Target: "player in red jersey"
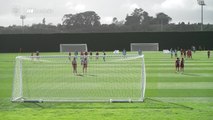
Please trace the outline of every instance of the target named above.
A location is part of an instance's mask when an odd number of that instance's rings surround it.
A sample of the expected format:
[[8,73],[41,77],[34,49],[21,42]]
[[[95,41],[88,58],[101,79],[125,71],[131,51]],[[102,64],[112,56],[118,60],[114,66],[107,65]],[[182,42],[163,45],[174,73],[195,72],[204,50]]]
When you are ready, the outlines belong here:
[[189,50],[189,58],[193,59],[192,58],[192,52],[193,51]]
[[175,64],[176,72],[179,72],[180,62],[179,58],[177,58],[177,61],[176,59]]
[[192,60],[192,51],[189,49],[187,52],[187,58],[191,58]]
[[210,57],[210,51],[209,49],[207,53],[208,57],[209,59]]
[[184,56],[184,50],[182,49],[180,50],[181,54],[182,59]]
[[83,73],[87,73],[87,69],[88,63],[87,58],[84,58],[83,65]]
[[182,58],[180,64],[180,71],[183,72],[184,72],[184,58]]
[[73,72],[75,74],[77,74],[77,62],[75,57],[74,57],[72,62]]

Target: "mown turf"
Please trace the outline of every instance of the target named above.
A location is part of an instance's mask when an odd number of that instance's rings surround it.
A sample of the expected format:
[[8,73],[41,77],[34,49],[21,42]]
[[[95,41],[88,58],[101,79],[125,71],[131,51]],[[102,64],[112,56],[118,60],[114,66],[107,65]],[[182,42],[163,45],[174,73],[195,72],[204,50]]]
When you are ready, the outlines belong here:
[[[207,59],[207,52],[196,52],[193,56],[193,60],[186,59],[185,64],[185,70],[184,74],[176,73],[174,69],[174,64],[175,58],[170,58],[170,55],[164,54],[161,52],[144,52],[147,72],[147,80],[146,99],[144,103],[41,103],[37,104],[29,103],[11,103],[10,100],[12,92],[12,83],[14,71],[14,64],[15,57],[19,54],[0,54],[0,119],[5,120],[22,120],[29,119],[33,120],[48,119],[56,120],[60,119],[64,120],[71,119],[83,119],[87,120],[100,119],[107,120],[116,119],[126,119],[139,120],[143,119],[148,120],[170,119],[183,120],[183,119],[190,120],[190,119],[197,120],[211,120],[213,117],[213,59]],[[55,55],[60,53],[41,53],[44,55]],[[30,54],[21,54],[25,56]]]

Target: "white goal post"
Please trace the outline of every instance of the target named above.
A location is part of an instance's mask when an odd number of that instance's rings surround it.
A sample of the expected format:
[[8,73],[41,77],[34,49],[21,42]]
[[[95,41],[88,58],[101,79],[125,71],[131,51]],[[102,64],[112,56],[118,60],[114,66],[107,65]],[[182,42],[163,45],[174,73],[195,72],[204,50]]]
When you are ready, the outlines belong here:
[[88,51],[87,46],[87,44],[60,44],[60,52],[70,52],[79,51],[77,52],[84,51],[82,52],[87,51]]
[[[11,101],[14,102],[143,102],[145,97],[146,79],[145,63],[144,59],[144,55],[127,55],[125,58],[121,55],[99,55],[100,59],[95,59],[97,57],[94,55],[92,56],[83,56],[88,60],[88,64],[87,73],[83,72],[81,63],[81,59],[77,59],[77,75],[73,71],[72,60],[74,60],[75,56],[71,56],[71,60],[68,56],[39,56],[39,60],[37,56],[20,56],[16,57],[16,61],[15,68],[13,84],[12,96]],[[101,59],[103,56],[105,60]]]
[[131,51],[136,51],[140,50],[145,51],[159,51],[159,43],[131,43],[130,45]]

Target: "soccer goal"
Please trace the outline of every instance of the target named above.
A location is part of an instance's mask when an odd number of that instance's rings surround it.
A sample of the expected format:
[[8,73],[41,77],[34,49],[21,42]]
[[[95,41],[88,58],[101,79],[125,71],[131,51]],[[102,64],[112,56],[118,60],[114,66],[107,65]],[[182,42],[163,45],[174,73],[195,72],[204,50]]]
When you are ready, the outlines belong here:
[[83,51],[87,51],[88,49],[87,48],[87,44],[60,44],[60,52],[65,52],[78,51],[78,52]]
[[131,51],[136,51],[140,50],[145,51],[159,51],[159,43],[131,43],[130,45]]
[[[77,58],[77,73],[73,74],[72,60],[75,58],[72,56],[71,60],[66,56],[39,56],[39,60],[37,57],[20,56],[16,57],[15,71],[13,83],[12,97],[11,100],[13,102],[140,102],[144,101],[145,94],[146,78],[144,56],[139,56],[133,55],[125,57],[117,55],[112,56],[99,56],[99,59],[93,59],[89,57],[87,58],[88,60],[87,73],[83,72],[80,58]],[[105,61],[101,58],[105,57]]]

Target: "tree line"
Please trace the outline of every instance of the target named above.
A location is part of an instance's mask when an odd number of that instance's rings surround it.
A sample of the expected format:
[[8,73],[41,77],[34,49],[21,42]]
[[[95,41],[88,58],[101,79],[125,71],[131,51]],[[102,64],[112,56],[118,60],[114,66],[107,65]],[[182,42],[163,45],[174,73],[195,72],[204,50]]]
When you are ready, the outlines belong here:
[[[88,11],[80,13],[74,14],[65,14],[62,19],[62,23],[60,24],[54,25],[50,23],[46,25],[46,20],[44,19],[43,18],[42,23],[36,24],[31,25],[33,26],[20,26],[14,25],[6,27],[0,27],[0,34],[18,34],[23,33],[27,34],[40,33],[79,33],[96,32],[94,33],[101,32],[179,32],[196,31],[200,31],[201,25],[200,23],[192,23],[194,24],[188,23],[180,22],[177,24],[171,23],[172,19],[171,17],[164,13],[163,12],[157,13],[155,17],[149,15],[149,13],[145,11],[141,8],[136,8],[131,14],[126,16],[125,20],[121,20],[119,21],[115,16],[112,20],[112,24],[101,24],[100,20],[101,18],[96,12],[92,11]],[[213,31],[213,25],[211,24],[205,24],[204,26],[203,24],[204,31]]]

